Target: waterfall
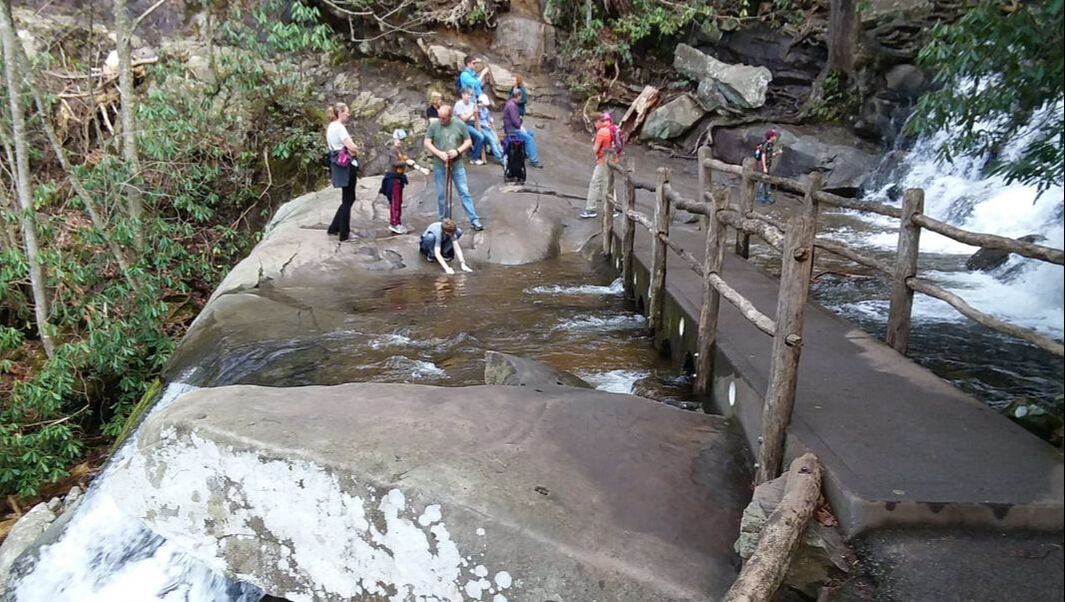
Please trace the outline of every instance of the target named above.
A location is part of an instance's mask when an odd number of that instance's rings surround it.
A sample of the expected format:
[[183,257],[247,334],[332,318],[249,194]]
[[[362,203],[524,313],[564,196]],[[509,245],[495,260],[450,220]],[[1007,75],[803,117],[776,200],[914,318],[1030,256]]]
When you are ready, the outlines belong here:
[[[1035,234],[1045,237],[1041,244],[1061,248],[1065,242],[1065,227],[1063,223],[1063,189],[1061,181],[1039,194],[1036,187],[1015,182],[1008,185],[1001,176],[987,176],[985,168],[991,156],[956,157],[953,163],[938,162],[936,153],[954,132],[948,129],[918,139],[901,161],[888,161],[874,179],[881,185],[868,196],[878,199],[889,197],[892,192],[908,188],[922,188],[925,192],[925,214],[969,231],[1017,237]],[[990,272],[967,272],[962,266],[965,258],[978,249],[925,230],[921,232],[922,275],[933,279],[959,295],[976,308],[1011,322],[1060,338],[1064,330],[1065,269],[1060,266],[1012,255],[1004,265]],[[897,243],[897,220],[877,217],[867,220],[879,229],[875,233],[843,232],[836,234],[852,245],[893,251]],[[918,295],[914,311],[915,319],[952,320],[966,319],[944,303]],[[1015,158],[1031,138],[1040,119],[1037,113],[1027,128],[1002,151],[1005,158]],[[1065,107],[1060,101],[1046,109],[1061,112]],[[937,261],[927,261],[929,255],[940,256]]]
[[[150,531],[138,520],[123,513],[116,502],[124,493],[109,476],[114,470],[122,470],[136,450],[136,431],[115,455],[102,475],[96,479],[82,503],[72,510],[73,515],[56,542],[41,547],[37,562],[30,572],[12,586],[14,598],[20,602],[52,602],[56,600],[105,601],[142,600],[225,602],[254,602],[262,598],[262,592],[253,586],[229,581],[163,538]],[[152,410],[153,414],[164,408],[185,392],[195,388],[179,383],[170,383]]]

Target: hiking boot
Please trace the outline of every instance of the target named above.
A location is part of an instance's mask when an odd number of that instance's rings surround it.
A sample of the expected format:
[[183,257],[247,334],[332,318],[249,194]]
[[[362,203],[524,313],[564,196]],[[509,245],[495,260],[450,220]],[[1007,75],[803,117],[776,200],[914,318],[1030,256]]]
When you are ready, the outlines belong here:
[[578,215],[579,218],[584,219],[594,218],[598,215],[596,211],[582,210]]

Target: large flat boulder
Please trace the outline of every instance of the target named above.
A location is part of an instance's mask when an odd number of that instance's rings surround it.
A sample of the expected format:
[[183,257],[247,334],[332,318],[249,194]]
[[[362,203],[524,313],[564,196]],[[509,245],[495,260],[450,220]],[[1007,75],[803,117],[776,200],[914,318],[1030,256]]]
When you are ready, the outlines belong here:
[[[378,194],[381,177],[359,178],[351,222],[356,241],[342,244],[325,232],[340,202],[340,189],[328,188],[304,195],[281,206],[266,227],[262,239],[245,259],[236,265],[212,294],[212,300],[229,293],[271,285],[327,282],[339,278],[354,279],[363,274],[389,272],[409,272],[428,269],[418,252],[419,236],[426,226],[436,219],[435,187],[431,177],[412,172],[406,191],[404,218],[412,231],[406,235],[390,235],[387,229],[388,208],[384,197]],[[538,198],[491,186],[475,201],[486,226],[485,232],[473,232],[465,221],[459,199],[455,198],[455,214],[465,233],[460,243],[472,266],[485,263],[520,265],[554,257],[561,252],[563,210],[546,206]]]
[[682,411],[636,397],[575,389],[489,386],[446,388],[412,385],[354,384],[329,387],[282,388],[239,386],[194,390],[150,417],[140,431],[137,453],[112,474],[126,495],[119,501],[125,510],[217,570],[292,600],[388,599],[489,600],[702,600],[720,597],[736,575],[731,548],[749,492],[736,437],[719,417]]
[[[843,127],[827,125],[814,127],[792,126],[787,127],[771,126],[781,134],[777,146],[782,152],[774,162],[773,175],[796,178],[804,181],[812,171],[821,171],[825,174],[824,189],[851,196],[857,193],[876,170],[881,158],[876,148],[858,138]],[[753,155],[754,149],[764,138],[764,132],[770,125],[715,129],[713,144],[714,157],[733,164],[742,163],[743,159]]]
[[491,48],[493,53],[508,59],[514,67],[522,69],[535,69],[551,60],[556,52],[556,29],[551,25],[539,20],[511,14],[505,14],[498,17]]
[[732,65],[725,63],[686,44],[677,44],[674,57],[674,68],[699,83],[697,97],[704,109],[709,111],[718,109],[743,110],[759,108],[765,104],[766,89],[773,76],[768,68],[738,64]]

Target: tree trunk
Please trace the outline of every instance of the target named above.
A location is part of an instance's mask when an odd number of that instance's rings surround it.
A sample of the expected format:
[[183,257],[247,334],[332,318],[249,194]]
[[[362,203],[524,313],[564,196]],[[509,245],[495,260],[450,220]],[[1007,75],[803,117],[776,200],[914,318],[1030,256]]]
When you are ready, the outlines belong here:
[[115,24],[118,60],[119,90],[120,95],[119,114],[121,124],[123,157],[132,173],[125,188],[128,216],[135,221],[135,236],[138,248],[142,247],[143,239],[142,226],[140,222],[143,210],[140,192],[135,183],[140,174],[139,162],[136,144],[136,130],[133,112],[133,75],[131,61],[131,38],[132,34],[127,4],[127,0],[114,0]]
[[858,21],[855,4],[855,0],[830,0],[830,19],[828,37],[828,52],[827,71],[840,71],[851,77],[854,72],[855,54],[857,42],[857,27]]
[[28,152],[24,117],[21,103],[16,44],[20,43],[15,37],[10,0],[4,0],[0,10],[0,38],[4,51],[5,81],[7,85],[12,128],[11,135],[14,147],[16,193],[22,210],[19,218],[34,300],[34,308],[39,336],[46,354],[50,359],[54,354],[54,345],[48,326],[49,305],[43,270],[38,259],[38,243],[35,228],[35,218],[30,185]]

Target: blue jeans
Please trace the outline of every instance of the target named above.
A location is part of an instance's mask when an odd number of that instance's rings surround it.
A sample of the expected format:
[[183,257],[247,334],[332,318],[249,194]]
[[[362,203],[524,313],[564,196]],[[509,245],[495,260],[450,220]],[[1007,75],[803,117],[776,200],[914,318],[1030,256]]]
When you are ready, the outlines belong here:
[[[463,208],[471,223],[478,223],[480,219],[475,210],[473,200],[469,191],[466,169],[461,165],[452,166],[452,179],[458,191]],[[446,169],[444,165],[434,165],[433,169],[438,201],[438,214],[441,219],[454,216],[446,214],[447,207],[445,198],[446,186]]]
[[[420,240],[420,253],[429,260],[435,260],[435,256],[434,252],[436,243],[436,237],[431,233],[424,233]],[[449,261],[454,258],[453,238],[449,237],[445,237],[441,242],[441,255],[444,259]]]
[[486,128],[479,131],[483,136],[485,141],[489,146],[492,155],[498,162],[502,163],[503,159],[503,150],[497,135],[493,129],[489,128]]
[[535,140],[532,133],[524,128],[516,130],[512,130],[512,135],[516,136],[522,139],[525,149],[526,158],[530,163],[535,164],[539,163]]
[[467,124],[467,129],[472,141],[472,148],[470,152],[470,156],[471,160],[479,160],[484,142],[485,142],[485,138],[481,131],[475,128],[473,125]]
[[756,201],[760,204],[772,204],[775,202],[773,196],[773,191],[770,185],[760,181],[757,185],[756,194]]

